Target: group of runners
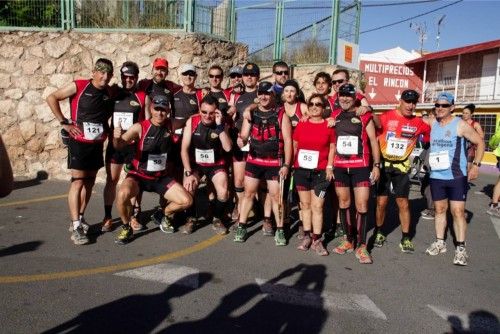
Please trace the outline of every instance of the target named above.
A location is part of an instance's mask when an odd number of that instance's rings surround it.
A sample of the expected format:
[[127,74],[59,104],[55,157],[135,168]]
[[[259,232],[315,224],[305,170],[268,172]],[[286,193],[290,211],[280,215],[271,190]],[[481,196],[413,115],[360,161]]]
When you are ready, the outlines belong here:
[[[320,71],[313,80],[315,92],[306,99],[297,82],[290,79],[290,67],[284,62],[276,62],[272,68],[274,82],[260,81],[260,69],[254,62],[229,69],[229,86],[223,89],[224,71],[219,65],[211,65],[208,70],[209,88],[196,88],[198,69],[190,63],[179,66],[180,85],[167,80],[169,62],[162,58],[154,59],[151,78],[138,81],[139,71],[137,64],[127,61],[120,68],[121,86],[109,85],[113,72],[113,64],[106,58],[97,59],[90,80],[76,80],[49,95],[47,102],[61,126],[68,148],[68,168],[72,172],[68,198],[71,238],[76,245],[88,244],[88,226],[84,216],[98,170],[105,165],[107,176],[104,192],[104,217],[100,231],[107,232],[113,229],[112,206],[115,201],[122,222],[115,242],[125,244],[133,240],[134,231],[146,229],[145,224],[138,219],[143,191],[159,194],[159,211],[151,216],[164,233],[180,232],[189,235],[201,224],[200,217],[209,222],[216,233],[225,235],[232,226],[235,242],[244,242],[248,237],[247,222],[260,211],[263,235],[273,236],[277,246],[285,246],[289,241],[288,213],[293,201],[283,200],[298,195],[300,227],[298,250],[311,250],[322,256],[330,254],[323,242],[325,227],[324,210],[326,206],[333,208],[334,221],[331,228],[340,232],[340,242],[331,250],[337,254],[354,253],[360,263],[373,263],[367,246],[368,214],[371,188],[376,192],[374,246],[382,247],[386,240],[384,224],[389,196],[394,196],[398,207],[402,236],[399,246],[403,253],[414,252],[411,233],[409,204],[411,152],[419,140],[429,147],[430,185],[435,209],[436,239],[426,251],[430,256],[446,252],[446,212],[450,207],[456,237],[453,264],[466,265],[468,257],[465,246],[466,225],[464,208],[469,180],[476,178],[484,150],[484,142],[473,126],[453,115],[454,99],[450,93],[440,93],[435,100],[435,116],[417,117],[414,112],[420,96],[416,90],[405,90],[396,109],[376,115],[361,92],[349,80],[349,71],[337,68],[332,74]],[[207,183],[206,194],[210,209],[200,214],[195,200],[201,183]],[[71,114],[67,119],[61,111],[60,102],[69,98]],[[467,167],[466,143],[474,144],[475,156]],[[127,173],[123,182],[117,186],[123,169]],[[108,143],[105,156],[103,150],[106,139]]]

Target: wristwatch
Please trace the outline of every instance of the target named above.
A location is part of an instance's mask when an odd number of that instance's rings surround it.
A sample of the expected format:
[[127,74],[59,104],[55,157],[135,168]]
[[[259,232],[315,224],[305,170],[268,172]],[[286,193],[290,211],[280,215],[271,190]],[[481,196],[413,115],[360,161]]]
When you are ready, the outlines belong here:
[[481,166],[481,162],[479,162],[473,161],[472,164],[477,166],[480,167]]
[[378,162],[377,162],[372,165],[375,167],[380,168],[381,166],[382,165]]
[[61,122],[60,120],[60,125],[69,125],[72,123],[66,118],[64,118]]
[[184,172],[184,176],[188,177],[192,175],[194,173],[190,170],[185,170]]

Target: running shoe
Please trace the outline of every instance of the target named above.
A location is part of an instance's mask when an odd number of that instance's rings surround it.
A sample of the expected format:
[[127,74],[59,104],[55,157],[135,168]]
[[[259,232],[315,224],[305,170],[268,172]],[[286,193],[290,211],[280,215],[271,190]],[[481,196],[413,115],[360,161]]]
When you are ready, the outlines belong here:
[[195,225],[197,222],[196,218],[192,217],[188,217],[185,224],[179,228],[179,231],[183,234],[189,234],[193,233],[194,229],[195,229]]
[[303,240],[305,236],[304,232],[303,227],[301,224],[298,228],[298,230],[297,239],[302,240]]
[[118,234],[117,238],[115,239],[115,243],[122,245],[123,245],[131,241],[132,240],[133,232],[132,228],[128,225],[122,225],[121,229]]
[[102,223],[101,232],[108,232],[112,231],[113,227],[113,222],[111,218],[105,218]]
[[339,245],[333,249],[333,252],[339,254],[343,255],[341,254],[351,253],[354,249],[354,245],[345,238],[346,239],[343,239]]
[[[90,228],[90,226],[84,219],[82,220],[81,221],[80,226],[82,226],[84,234],[87,235]],[[74,229],[73,224],[71,221],[68,230],[69,232],[73,232]]]
[[458,246],[455,251],[455,255],[453,260],[453,264],[462,266],[466,266],[467,264],[468,255],[464,246]]
[[496,205],[498,206],[490,206],[486,213],[491,216],[500,217],[500,206]]
[[372,264],[373,262],[372,258],[367,249],[366,245],[363,244],[356,249],[355,255],[361,264]]
[[324,246],[321,239],[318,239],[314,241],[313,240],[312,244],[310,248],[315,251],[317,255],[324,256],[326,256],[330,254]]
[[169,234],[174,233],[174,227],[172,224],[172,218],[165,215],[164,215],[161,221],[160,226],[160,230],[165,233]]
[[301,243],[297,248],[298,249],[303,251],[307,251],[310,247],[312,242],[311,236],[310,238],[309,234],[303,234],[303,237]]
[[147,229],[147,227],[139,222],[137,218],[138,217],[132,216],[130,220],[130,225],[133,231],[142,231]]
[[235,232],[234,242],[245,242],[247,235],[247,230],[245,226],[241,224],[238,224],[238,225]]
[[220,219],[219,218],[215,218],[213,219],[212,228],[216,234],[220,235],[224,235],[227,234],[227,229]]
[[270,218],[264,218],[263,220],[262,231],[264,236],[272,236],[274,235],[274,231],[271,220]]
[[154,223],[156,225],[160,225],[164,215],[163,210],[159,209],[157,209],[150,217],[150,222]]
[[434,210],[426,209],[422,211],[421,216],[422,219],[430,220],[434,220],[435,216]]
[[84,245],[89,243],[89,240],[84,231],[82,226],[81,225],[72,231],[71,239],[74,243],[76,245]]
[[414,245],[410,239],[408,238],[402,238],[404,239],[400,242],[399,246],[402,252],[407,253],[413,253],[415,249],[414,246]]
[[447,251],[446,244],[443,240],[438,240],[434,242],[427,248],[425,253],[429,255],[433,256],[437,255],[441,253],[445,253]]
[[285,233],[283,228],[280,228],[276,230],[276,231],[274,239],[275,239],[276,246],[285,246],[287,243],[286,236],[285,238]]
[[379,231],[378,231],[375,238],[374,242],[374,246],[379,248],[383,246],[383,245],[386,241],[386,237]]

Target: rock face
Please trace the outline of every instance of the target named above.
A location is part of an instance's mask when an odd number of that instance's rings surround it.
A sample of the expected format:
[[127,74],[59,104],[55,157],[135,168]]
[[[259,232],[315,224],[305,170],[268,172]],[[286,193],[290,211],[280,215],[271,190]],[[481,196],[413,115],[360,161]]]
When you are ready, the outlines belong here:
[[[182,64],[182,59],[196,60],[196,64],[200,66],[198,86],[205,86],[208,67],[212,64],[219,64],[226,70],[237,64],[242,65],[247,57],[247,46],[212,39],[204,35],[179,33],[165,34],[153,34],[81,33],[73,31],[60,33],[40,32],[28,34],[24,32],[0,32],[0,131],[10,156],[15,175],[20,176],[34,177],[38,171],[45,170],[51,178],[68,179],[66,164],[67,151],[60,141],[59,132],[60,128],[44,99],[52,92],[76,79],[87,78],[91,75],[93,63],[101,56],[112,60],[115,67],[115,76],[112,82],[119,82],[119,70],[122,63],[127,60],[138,62],[140,69],[140,79],[150,77],[152,61],[158,57],[167,58],[170,63],[169,79],[179,83],[178,67]],[[70,108],[67,100],[60,104],[63,112],[68,118]],[[98,174],[98,181],[105,181],[104,168]]]

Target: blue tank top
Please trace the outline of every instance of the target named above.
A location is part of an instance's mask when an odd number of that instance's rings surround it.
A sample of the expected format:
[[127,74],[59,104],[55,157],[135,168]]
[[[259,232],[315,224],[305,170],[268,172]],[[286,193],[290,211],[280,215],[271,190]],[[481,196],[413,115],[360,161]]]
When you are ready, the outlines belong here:
[[466,139],[457,135],[458,125],[461,118],[455,117],[451,122],[444,126],[440,126],[436,120],[432,126],[430,138],[431,143],[429,155],[429,163],[431,166],[430,178],[445,180],[450,180],[461,177],[467,176],[466,167],[467,163],[466,154]]

